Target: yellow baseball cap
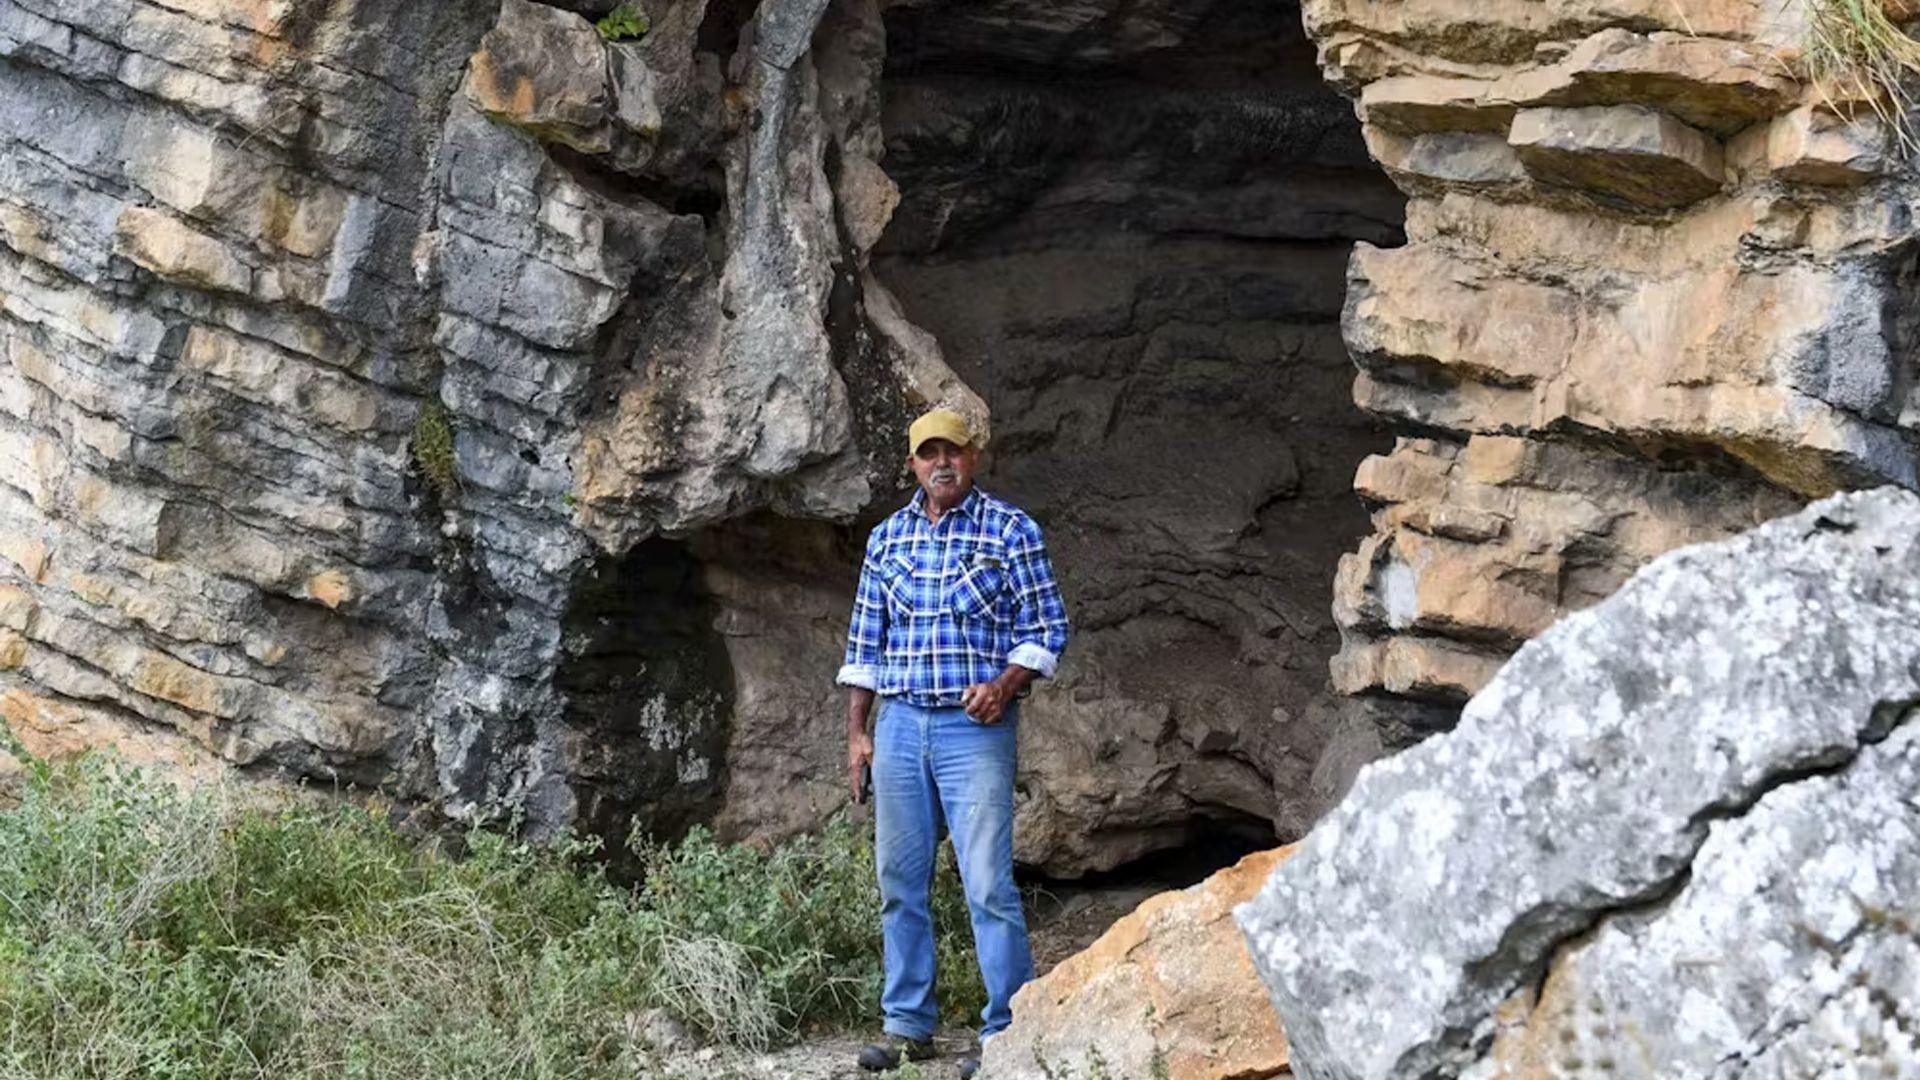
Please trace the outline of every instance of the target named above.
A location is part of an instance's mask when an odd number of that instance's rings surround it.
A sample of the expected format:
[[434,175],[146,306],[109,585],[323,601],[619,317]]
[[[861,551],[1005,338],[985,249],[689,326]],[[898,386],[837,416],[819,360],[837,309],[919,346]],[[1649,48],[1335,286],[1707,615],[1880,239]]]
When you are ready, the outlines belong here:
[[932,439],[944,439],[958,446],[964,447],[972,444],[974,439],[967,422],[959,413],[947,408],[936,408],[925,413],[913,422],[909,430],[909,453],[916,453],[922,444]]

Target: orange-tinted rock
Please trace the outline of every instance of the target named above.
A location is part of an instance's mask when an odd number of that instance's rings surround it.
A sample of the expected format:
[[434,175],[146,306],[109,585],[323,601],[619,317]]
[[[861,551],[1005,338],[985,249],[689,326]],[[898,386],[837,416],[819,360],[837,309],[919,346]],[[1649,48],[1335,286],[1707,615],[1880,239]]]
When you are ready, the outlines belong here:
[[1174,1080],[1253,1080],[1290,1074],[1286,1042],[1263,985],[1259,982],[1231,914],[1233,907],[1255,895],[1274,867],[1293,852],[1292,845],[1250,855],[1194,887],[1153,896],[1112,926],[1099,940],[1024,988],[1013,1000],[1014,1024],[988,1044],[983,1072],[995,1080],[1019,1080],[1100,1067],[1114,1077],[1166,1076]]
[[608,67],[603,41],[591,25],[579,15],[538,4],[511,0],[501,6],[499,20],[472,57],[466,91],[474,106],[489,117],[527,129],[538,137],[553,140],[590,153],[610,149]]

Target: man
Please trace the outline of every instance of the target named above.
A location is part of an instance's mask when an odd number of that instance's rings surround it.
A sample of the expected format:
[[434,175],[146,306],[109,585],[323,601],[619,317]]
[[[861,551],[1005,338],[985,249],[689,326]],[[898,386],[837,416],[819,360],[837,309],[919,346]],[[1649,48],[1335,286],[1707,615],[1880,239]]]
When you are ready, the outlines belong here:
[[[973,486],[980,443],[959,413],[935,408],[911,424],[908,463],[921,488],[909,503],[875,527],[866,546],[839,684],[849,687],[848,766],[856,801],[864,800],[863,773],[870,767],[876,822],[876,855],[882,903],[885,1040],[860,1051],[859,1065],[876,1072],[932,1056],[937,1013],[934,989],[935,948],[929,901],[936,845],[943,822],[954,841],[988,1002],[983,1012],[982,1045],[1010,1023],[1010,998],[1033,974],[1025,923],[1011,867],[1017,702],[1035,678],[1052,675],[1069,633],[1064,606],[1036,524],[1025,513]],[[876,695],[887,700],[876,727],[869,726]],[[962,1063],[963,1078],[978,1070],[978,1058]]]

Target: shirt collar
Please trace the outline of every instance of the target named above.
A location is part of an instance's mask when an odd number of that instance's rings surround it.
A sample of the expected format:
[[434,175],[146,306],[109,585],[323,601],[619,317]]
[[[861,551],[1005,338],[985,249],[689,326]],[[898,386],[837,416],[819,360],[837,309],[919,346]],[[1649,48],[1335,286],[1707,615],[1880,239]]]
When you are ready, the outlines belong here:
[[[982,493],[977,483],[968,493],[961,503],[951,509],[948,513],[959,513],[977,521],[982,498]],[[923,520],[927,519],[925,508],[926,495],[924,489],[916,489],[912,497],[909,505],[914,514]]]

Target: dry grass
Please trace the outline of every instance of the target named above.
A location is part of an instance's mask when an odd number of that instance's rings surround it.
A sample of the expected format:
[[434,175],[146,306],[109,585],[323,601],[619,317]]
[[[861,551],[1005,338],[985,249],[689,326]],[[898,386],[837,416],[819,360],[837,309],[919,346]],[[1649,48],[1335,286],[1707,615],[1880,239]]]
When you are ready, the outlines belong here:
[[1911,81],[1920,70],[1920,43],[1890,16],[1883,0],[1807,0],[1808,30],[1805,52],[1808,74],[1830,108],[1845,115],[1862,103],[1880,119],[1904,155],[1920,148],[1910,119],[1915,105]]

